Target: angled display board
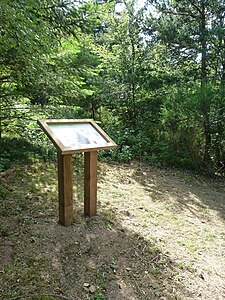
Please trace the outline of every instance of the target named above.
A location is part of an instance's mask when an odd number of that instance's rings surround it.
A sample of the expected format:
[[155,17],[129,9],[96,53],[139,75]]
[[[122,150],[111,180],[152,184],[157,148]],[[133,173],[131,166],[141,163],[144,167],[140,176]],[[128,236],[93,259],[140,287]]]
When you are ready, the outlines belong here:
[[86,119],[61,119],[59,120],[53,119],[51,120],[39,120],[38,123],[43,130],[54,144],[58,151],[58,184],[59,206],[59,222],[63,225],[67,226],[73,223],[73,189],[72,154],[78,152],[84,152],[84,213],[89,216],[94,216],[97,212],[97,150],[114,148],[118,145],[92,120]]
[[54,144],[60,150],[62,154],[68,154],[78,152],[86,152],[95,151],[101,149],[106,149],[113,148],[117,146],[114,142],[94,121],[89,119],[85,120],[68,119],[56,120],[42,120],[38,121],[39,124]]

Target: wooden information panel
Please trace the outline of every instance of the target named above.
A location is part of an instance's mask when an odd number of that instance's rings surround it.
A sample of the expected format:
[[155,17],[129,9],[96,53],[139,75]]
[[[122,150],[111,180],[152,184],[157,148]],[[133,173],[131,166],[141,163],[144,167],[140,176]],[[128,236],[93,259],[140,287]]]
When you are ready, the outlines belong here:
[[39,120],[38,123],[43,130],[56,147],[58,151],[58,183],[59,205],[59,222],[63,225],[67,226],[73,223],[73,199],[72,166],[72,154],[78,152],[84,152],[84,213],[89,216],[94,216],[97,212],[97,150],[115,148],[117,145],[93,120],[73,119],[54,120]]
[[116,145],[110,137],[92,120],[77,120],[70,119],[66,120],[46,120],[38,121],[39,124],[50,139],[61,152],[63,154],[69,154],[77,152],[86,152],[95,151],[101,149],[107,149],[116,147]]

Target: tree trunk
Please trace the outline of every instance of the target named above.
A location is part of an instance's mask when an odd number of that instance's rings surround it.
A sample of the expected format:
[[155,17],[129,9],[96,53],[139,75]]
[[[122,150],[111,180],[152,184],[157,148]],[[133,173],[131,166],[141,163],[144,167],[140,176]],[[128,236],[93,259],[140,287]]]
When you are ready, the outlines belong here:
[[130,36],[132,52],[132,76],[131,93],[132,93],[131,97],[131,101],[132,117],[132,123],[134,127],[136,126],[136,122],[135,105],[136,96],[135,91],[136,86],[135,81],[135,65],[136,53],[135,48],[134,37],[131,35],[133,34],[131,31]]
[[0,140],[1,142],[2,134],[2,117],[0,115]]
[[[217,119],[217,123],[216,148],[215,150],[216,162],[218,170],[224,169],[225,167],[224,155],[223,144],[224,124],[223,120],[225,112],[225,108],[222,101],[218,109]],[[220,97],[222,98],[224,97],[225,89],[225,38],[221,38],[222,58],[222,64],[221,77],[221,81],[220,85],[221,95]],[[221,17],[221,26],[223,21]]]
[[211,161],[210,151],[211,149],[211,132],[210,115],[209,117],[210,111],[210,104],[209,99],[207,99],[206,91],[207,77],[207,53],[206,32],[206,12],[205,5],[204,1],[201,1],[201,11],[200,18],[201,16],[200,28],[200,32],[201,54],[202,54],[201,61],[201,79],[202,101],[202,109],[204,121],[203,125],[204,127],[205,144],[204,147],[204,162],[207,166]]

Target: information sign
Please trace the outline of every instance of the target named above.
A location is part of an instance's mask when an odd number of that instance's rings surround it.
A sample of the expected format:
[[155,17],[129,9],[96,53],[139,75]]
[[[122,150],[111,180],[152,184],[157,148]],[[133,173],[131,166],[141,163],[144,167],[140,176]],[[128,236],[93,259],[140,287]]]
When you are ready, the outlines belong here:
[[38,121],[39,124],[52,141],[61,152],[63,154],[67,154],[77,152],[84,152],[95,151],[101,149],[107,149],[116,147],[116,145],[110,137],[92,120],[76,120],[71,119],[67,120],[46,120]]
[[80,120],[68,119],[58,120],[55,119],[51,120],[39,120],[38,123],[50,139],[54,144],[58,150],[58,177],[59,211],[59,222],[66,226],[73,223],[73,191],[72,168],[72,154],[76,152],[84,152],[84,213],[89,216],[94,216],[97,212],[97,150],[113,148],[117,146],[111,138],[92,120]]

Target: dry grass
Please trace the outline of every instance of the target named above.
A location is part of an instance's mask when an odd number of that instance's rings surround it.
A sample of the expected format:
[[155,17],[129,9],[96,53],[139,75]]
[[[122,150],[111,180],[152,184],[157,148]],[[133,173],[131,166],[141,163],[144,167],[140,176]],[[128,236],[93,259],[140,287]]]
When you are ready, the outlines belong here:
[[22,299],[49,300],[58,299],[81,300],[85,299],[106,300],[173,299],[225,299],[225,186],[224,181],[206,178],[186,172],[159,169],[134,163],[130,165],[111,165],[104,163],[99,163],[98,198],[98,216],[90,219],[83,216],[82,172],[79,161],[75,161],[74,172],[74,189],[76,193],[74,208],[74,225],[67,227],[58,226],[57,181],[57,170],[54,164],[35,163],[25,167],[14,167],[1,175],[0,186],[1,223],[0,228],[0,299]]

